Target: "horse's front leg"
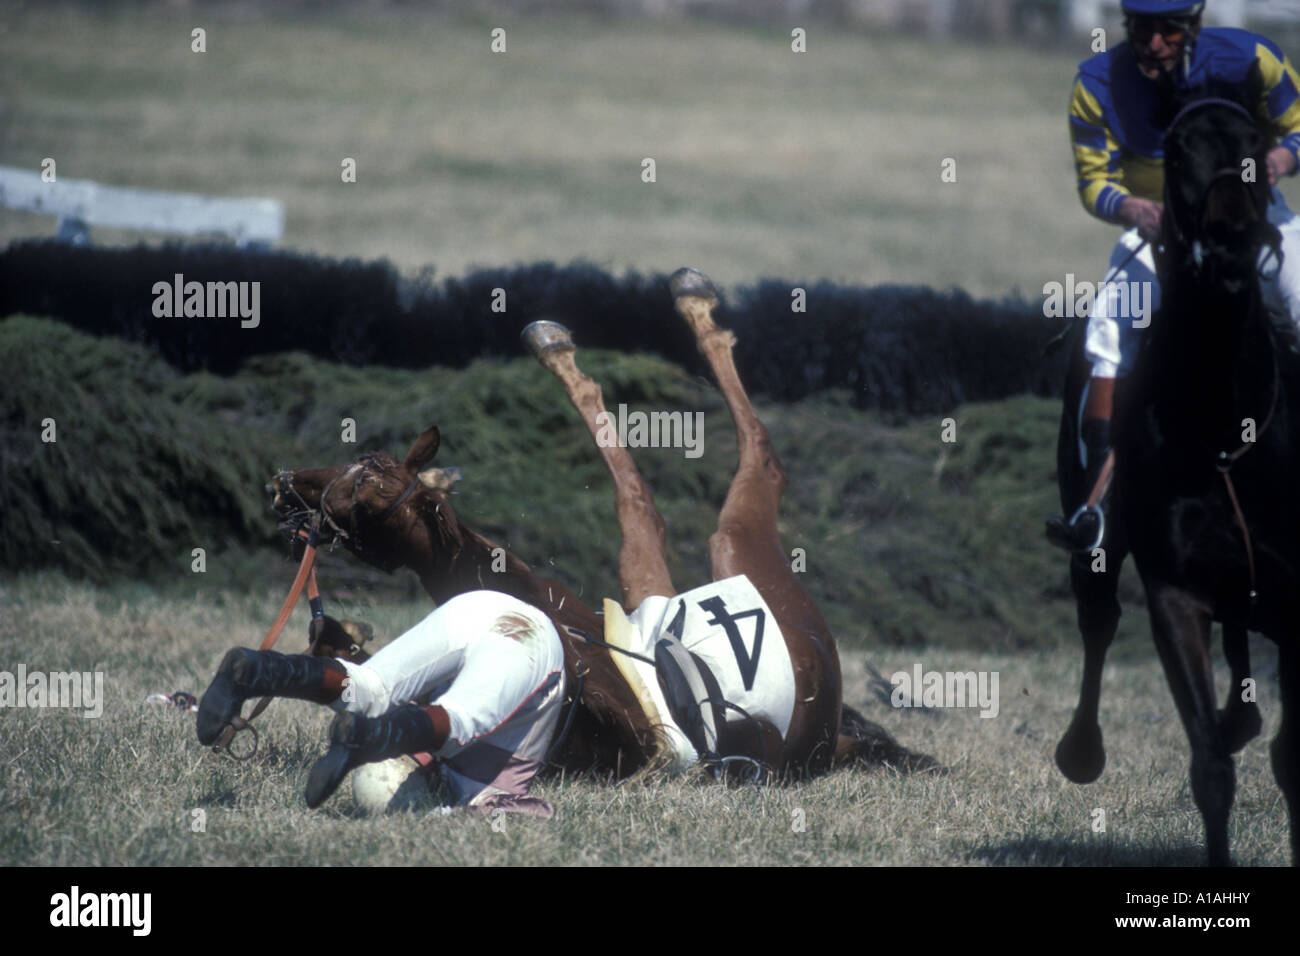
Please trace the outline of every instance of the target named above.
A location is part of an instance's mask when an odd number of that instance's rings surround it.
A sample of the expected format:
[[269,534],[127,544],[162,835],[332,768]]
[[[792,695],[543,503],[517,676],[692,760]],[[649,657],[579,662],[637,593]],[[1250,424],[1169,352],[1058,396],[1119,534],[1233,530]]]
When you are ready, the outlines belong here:
[[1084,784],[1096,781],[1104,768],[1106,759],[1098,712],[1103,668],[1107,651],[1114,638],[1121,612],[1117,596],[1118,579],[1124,556],[1122,551],[1113,548],[1105,570],[1093,571],[1094,559],[1087,554],[1072,557],[1070,568],[1071,586],[1076,599],[1078,625],[1084,641],[1084,670],[1078,703],[1072,720],[1054,752],[1058,768],[1072,782]]
[[1149,599],[1153,636],[1170,687],[1191,746],[1191,779],[1194,798],[1204,820],[1209,864],[1213,866],[1229,866],[1228,820],[1235,791],[1235,769],[1219,728],[1214,699],[1211,641],[1212,616],[1208,606],[1185,590],[1167,584],[1148,581],[1146,588]]
[[1250,675],[1248,632],[1244,626],[1224,623],[1223,628],[1223,649],[1231,671],[1231,682],[1225,707],[1219,714],[1219,722],[1225,745],[1230,753],[1237,753],[1252,739],[1259,734],[1262,728],[1262,719],[1257,702],[1243,700],[1242,684]]

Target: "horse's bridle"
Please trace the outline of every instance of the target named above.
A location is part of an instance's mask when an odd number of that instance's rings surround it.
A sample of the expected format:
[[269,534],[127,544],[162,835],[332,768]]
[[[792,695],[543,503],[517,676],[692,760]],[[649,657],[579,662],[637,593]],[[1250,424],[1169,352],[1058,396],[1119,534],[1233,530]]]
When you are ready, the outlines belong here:
[[[302,506],[301,514],[307,516],[319,514],[321,522],[354,553],[377,566],[390,571],[397,566],[382,555],[366,547],[356,524],[357,496],[361,482],[367,473],[367,469],[373,466],[383,475],[388,470],[379,464],[377,453],[368,453],[359,458],[329,482],[321,492],[319,507],[310,508],[292,483],[296,471],[280,473],[281,482]],[[351,492],[351,504],[345,529],[331,512],[328,500],[337,482],[353,472],[354,476]],[[422,484],[417,474],[403,489],[393,501],[370,519],[381,526],[403,505]]]
[[[1164,209],[1171,236],[1190,258],[1193,269],[1200,272],[1204,263],[1203,248],[1199,235],[1205,230],[1191,230],[1183,220],[1181,202],[1171,202],[1170,179],[1166,175]],[[1185,118],[1192,113],[1204,108],[1214,106],[1227,108],[1251,124],[1257,121],[1240,103],[1215,96],[1193,101],[1180,109],[1165,130],[1165,155],[1168,156],[1170,137]],[[1260,245],[1267,245],[1280,260],[1281,235],[1267,219],[1268,194],[1266,190],[1248,188],[1247,193],[1258,217],[1255,226],[1259,234]],[[1225,166],[1215,170],[1191,207],[1198,220],[1198,225],[1203,226],[1211,192],[1221,181],[1230,180],[1243,186],[1249,186],[1243,179],[1243,170],[1237,166]]]

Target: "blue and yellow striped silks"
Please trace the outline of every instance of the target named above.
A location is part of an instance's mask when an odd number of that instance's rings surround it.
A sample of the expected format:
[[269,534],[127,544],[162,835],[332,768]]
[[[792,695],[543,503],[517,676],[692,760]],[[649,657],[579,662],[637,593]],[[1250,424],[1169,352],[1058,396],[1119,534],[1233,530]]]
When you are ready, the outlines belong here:
[[[1169,118],[1158,84],[1141,73],[1131,46],[1127,43],[1082,62],[1072,91],[1069,118],[1080,199],[1088,210],[1104,220],[1117,223],[1119,206],[1128,195],[1160,200],[1163,190],[1163,122]],[[1300,76],[1280,49],[1268,39],[1249,31],[1227,28],[1202,29],[1186,66],[1173,77],[1176,91],[1203,89],[1221,96],[1226,88],[1250,90],[1252,68],[1257,68],[1261,86],[1252,95],[1258,96],[1256,115],[1273,130],[1278,141],[1300,159]]]

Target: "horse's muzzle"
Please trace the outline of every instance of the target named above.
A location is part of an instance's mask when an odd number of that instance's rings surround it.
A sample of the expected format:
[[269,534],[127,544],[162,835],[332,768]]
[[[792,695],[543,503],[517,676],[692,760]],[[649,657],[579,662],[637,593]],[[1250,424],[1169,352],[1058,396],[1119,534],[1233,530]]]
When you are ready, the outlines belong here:
[[271,497],[271,506],[274,512],[282,517],[288,517],[297,513],[307,510],[307,504],[293,486],[293,474],[289,472],[281,472],[274,476],[265,486],[265,490]]

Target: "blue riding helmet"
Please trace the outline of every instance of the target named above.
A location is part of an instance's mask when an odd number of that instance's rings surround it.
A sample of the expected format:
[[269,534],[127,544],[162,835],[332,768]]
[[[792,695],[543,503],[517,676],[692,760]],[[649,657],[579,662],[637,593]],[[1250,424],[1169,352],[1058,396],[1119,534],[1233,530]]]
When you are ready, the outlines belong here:
[[1121,7],[1124,13],[1130,15],[1165,17],[1191,17],[1199,15],[1204,7],[1204,2],[1187,2],[1187,0],[1121,0]]

